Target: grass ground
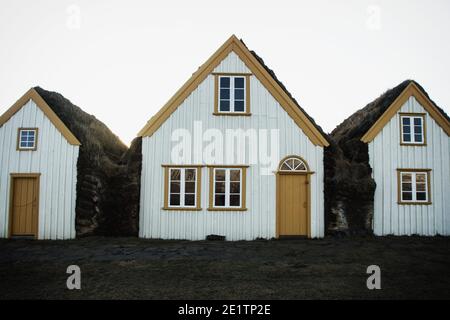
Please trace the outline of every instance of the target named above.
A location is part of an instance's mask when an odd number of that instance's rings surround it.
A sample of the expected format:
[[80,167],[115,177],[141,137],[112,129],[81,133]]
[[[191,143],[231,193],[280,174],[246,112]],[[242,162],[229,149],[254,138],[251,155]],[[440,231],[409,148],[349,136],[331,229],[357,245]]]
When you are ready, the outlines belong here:
[[[299,240],[232,242],[205,242],[147,240],[132,238],[99,238],[95,237],[65,241],[0,240],[0,299],[7,299],[247,299],[402,299],[406,298],[429,299],[450,299],[450,237],[387,237],[383,238],[369,237],[329,238],[318,240]],[[73,264],[81,266],[81,290],[67,290],[66,285],[66,267]],[[366,286],[366,267],[373,264],[381,268],[381,290],[368,290]]]

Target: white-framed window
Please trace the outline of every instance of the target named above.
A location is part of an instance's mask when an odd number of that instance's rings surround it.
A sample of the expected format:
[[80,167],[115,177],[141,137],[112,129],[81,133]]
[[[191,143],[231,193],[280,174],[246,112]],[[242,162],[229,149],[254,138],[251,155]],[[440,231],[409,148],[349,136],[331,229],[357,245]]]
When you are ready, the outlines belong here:
[[212,202],[213,200],[212,208],[243,208],[243,195],[244,191],[243,182],[244,168],[222,168],[213,168],[213,173]]
[[413,145],[421,144],[425,144],[425,119],[424,115],[420,114],[415,115],[413,114],[400,114],[401,136],[401,140],[402,144],[415,144]]
[[37,148],[38,129],[36,128],[19,128],[18,131],[18,142],[17,149],[20,150],[36,150]]
[[247,113],[246,92],[246,85],[247,81],[245,76],[234,76],[228,75],[226,76],[219,76],[218,83],[219,88],[218,89],[218,113]]
[[197,186],[198,180],[198,168],[182,168],[177,167],[175,168],[168,168],[169,172],[168,187],[168,208],[196,208],[198,204],[197,202],[198,200],[197,194],[198,190]]
[[430,180],[429,170],[419,170],[409,171],[405,170],[405,171],[399,170],[399,191],[400,203],[430,203]]

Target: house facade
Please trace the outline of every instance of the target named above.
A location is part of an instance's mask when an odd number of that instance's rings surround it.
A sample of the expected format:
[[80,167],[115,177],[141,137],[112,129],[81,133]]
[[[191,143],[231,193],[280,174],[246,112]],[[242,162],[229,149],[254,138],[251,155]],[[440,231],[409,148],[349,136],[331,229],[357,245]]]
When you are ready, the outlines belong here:
[[402,89],[368,131],[362,136],[361,141],[368,144],[369,162],[376,185],[374,200],[373,230],[376,235],[410,235],[414,234],[425,235],[450,235],[450,199],[448,195],[450,188],[450,125],[448,115],[435,105],[420,85],[413,81],[409,81],[402,84]]
[[31,89],[0,117],[0,163],[1,167],[0,176],[0,238],[21,237],[33,237],[37,239],[69,239],[75,237],[75,213],[77,170],[77,162],[80,143],[77,139],[52,110],[46,102],[35,89]]
[[298,105],[271,71],[254,52],[250,52],[242,42],[232,35],[198,70],[158,113],[149,121],[139,134],[142,138],[142,162],[139,236],[146,238],[179,239],[200,240],[211,234],[223,236],[228,240],[246,240],[299,235],[316,238],[324,236],[323,149],[328,143],[323,133]]

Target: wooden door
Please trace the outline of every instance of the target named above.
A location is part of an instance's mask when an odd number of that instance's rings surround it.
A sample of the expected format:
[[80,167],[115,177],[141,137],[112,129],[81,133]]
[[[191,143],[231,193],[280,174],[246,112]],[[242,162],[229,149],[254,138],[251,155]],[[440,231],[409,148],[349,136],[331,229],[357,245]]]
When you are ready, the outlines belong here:
[[33,236],[37,238],[38,232],[38,205],[39,183],[39,178],[36,176],[12,176],[11,193],[12,191],[11,200],[11,208],[10,235],[11,237],[18,236]]
[[277,176],[277,226],[278,236],[309,236],[309,198],[309,189],[308,175],[304,174],[288,173],[283,174],[279,173]]

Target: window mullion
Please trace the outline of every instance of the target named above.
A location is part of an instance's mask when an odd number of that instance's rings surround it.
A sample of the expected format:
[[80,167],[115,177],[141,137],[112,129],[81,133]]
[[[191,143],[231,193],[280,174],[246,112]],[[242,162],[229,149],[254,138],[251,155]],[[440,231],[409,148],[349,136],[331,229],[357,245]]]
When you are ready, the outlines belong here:
[[416,174],[418,173],[412,173],[412,193],[413,193],[412,197],[412,201],[416,202],[417,201],[416,192],[416,183],[417,185]]
[[234,77],[230,77],[230,110],[231,112],[235,112],[234,101]]
[[230,205],[230,200],[229,202],[230,194],[230,170],[227,169],[225,172],[225,207],[229,207]]
[[240,191],[240,199],[239,203],[240,207],[242,207],[243,191],[243,187],[242,183],[244,178],[243,177],[243,169],[240,169],[240,178],[239,183],[240,189],[239,193]]
[[185,169],[181,168],[180,169],[180,206],[184,207],[185,205],[185,201],[184,197],[185,193]]

